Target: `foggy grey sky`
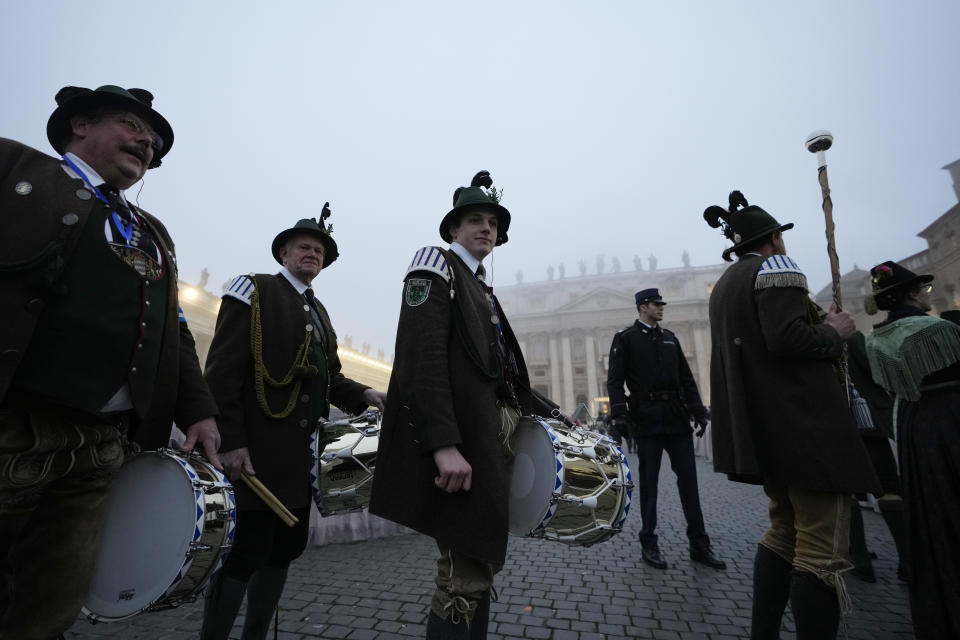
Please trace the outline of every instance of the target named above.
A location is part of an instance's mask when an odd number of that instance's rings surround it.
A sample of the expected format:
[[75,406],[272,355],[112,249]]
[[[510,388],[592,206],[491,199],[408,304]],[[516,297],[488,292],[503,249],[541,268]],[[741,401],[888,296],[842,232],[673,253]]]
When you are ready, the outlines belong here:
[[[392,353],[405,266],[419,246],[442,243],[436,230],[456,187],[467,183],[477,170],[489,169],[513,216],[509,242],[492,255],[494,286],[513,284],[519,268],[528,282],[546,279],[546,266],[564,263],[569,278],[583,258],[593,274],[599,252],[631,269],[633,255],[656,255],[660,269],[679,266],[685,249],[694,265],[717,264],[726,241],[700,218],[705,206],[723,203],[733,187],[795,229],[785,234],[788,251],[807,273],[814,291],[829,282],[815,158],[802,147],[808,132],[831,129],[836,143],[827,154],[842,271],[909,255],[926,247],[915,234],[957,201],[944,165],[960,158],[960,85],[957,81],[959,5],[956,1],[740,2],[247,2],[87,2],[7,0],[0,10],[0,134],[51,153],[44,128],[60,86],[115,84],[149,89],[176,133],[172,152],[128,195],[164,221],[176,241],[182,278],[195,283],[208,267],[211,292],[238,273],[278,270],[268,250],[273,237],[301,217],[315,217],[328,199],[341,258],[314,282],[339,334]],[[658,284],[641,275],[636,288]]]

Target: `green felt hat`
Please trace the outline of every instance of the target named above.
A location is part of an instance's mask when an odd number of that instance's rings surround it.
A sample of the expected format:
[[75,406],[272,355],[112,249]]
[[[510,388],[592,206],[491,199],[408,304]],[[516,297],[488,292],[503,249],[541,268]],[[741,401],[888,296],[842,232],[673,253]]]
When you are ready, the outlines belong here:
[[787,230],[793,228],[793,223],[780,224],[775,218],[763,209],[754,205],[749,205],[740,191],[732,191],[729,196],[729,207],[725,209],[719,206],[708,207],[703,213],[703,217],[711,227],[717,228],[722,227],[724,236],[735,244],[723,251],[722,256],[724,260],[731,261],[730,255],[737,250],[765,237],[774,232]]
[[498,221],[497,238],[494,246],[505,244],[508,240],[507,232],[510,224],[511,214],[506,208],[499,204],[500,192],[493,188],[492,179],[488,171],[480,171],[474,177],[469,187],[460,187],[453,193],[453,208],[445,215],[440,224],[439,231],[442,239],[447,243],[451,243],[450,227],[458,223],[461,215],[468,211],[490,211],[496,215]]
[[326,268],[339,257],[337,245],[331,235],[333,224],[324,226],[323,221],[330,217],[329,203],[325,203],[321,213],[321,217],[319,221],[311,218],[301,219],[292,227],[281,232],[274,238],[271,248],[273,256],[278,263],[282,264],[279,252],[290,238],[299,235],[310,235],[320,240],[324,246],[324,260],[322,268]]
[[72,135],[70,118],[78,114],[90,114],[101,108],[108,107],[116,107],[126,109],[143,118],[151,126],[162,142],[159,148],[155,147],[153,159],[149,168],[155,168],[161,165],[162,158],[168,153],[173,144],[174,136],[171,126],[164,117],[152,108],[153,95],[147,90],[134,88],[126,89],[113,85],[105,85],[93,90],[86,88],[69,86],[61,89],[55,97],[58,106],[48,119],[47,134],[49,142],[58,153],[63,154],[66,146]]

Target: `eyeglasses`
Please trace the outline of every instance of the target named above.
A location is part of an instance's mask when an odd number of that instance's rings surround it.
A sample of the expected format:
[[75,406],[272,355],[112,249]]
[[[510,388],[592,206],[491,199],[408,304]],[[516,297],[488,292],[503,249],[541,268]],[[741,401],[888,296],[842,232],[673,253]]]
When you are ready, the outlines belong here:
[[124,113],[116,115],[116,121],[127,127],[131,131],[139,135],[146,133],[151,137],[151,146],[158,152],[162,151],[164,144],[162,137],[157,134],[150,126],[137,116],[131,113]]

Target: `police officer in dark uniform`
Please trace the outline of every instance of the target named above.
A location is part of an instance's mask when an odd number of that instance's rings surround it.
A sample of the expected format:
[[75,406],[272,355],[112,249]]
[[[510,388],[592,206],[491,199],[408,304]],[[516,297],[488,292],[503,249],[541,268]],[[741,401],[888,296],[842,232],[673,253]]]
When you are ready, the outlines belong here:
[[[709,418],[676,335],[658,326],[666,304],[657,288],[638,291],[635,296],[639,317],[635,323],[616,334],[611,345],[607,383],[613,423],[620,430],[630,421],[637,434],[640,484],[640,505],[643,524],[640,535],[643,562],[660,570],[668,567],[659,549],[655,532],[657,521],[657,489],[662,456],[665,450],[678,479],[678,488],[687,525],[691,560],[718,569],[725,569],[727,565],[713,553],[705,528],[699,499],[691,425],[691,415],[697,424],[697,435],[702,436]],[[624,382],[629,390],[629,398],[624,391]]]

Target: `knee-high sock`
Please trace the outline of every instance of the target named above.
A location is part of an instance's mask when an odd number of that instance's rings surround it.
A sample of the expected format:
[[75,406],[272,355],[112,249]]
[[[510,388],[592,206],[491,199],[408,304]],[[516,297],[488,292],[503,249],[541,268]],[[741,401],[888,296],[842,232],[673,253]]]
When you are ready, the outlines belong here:
[[758,545],[754,566],[753,597],[751,640],[778,640],[781,626],[783,613],[790,595],[790,589],[792,565],[777,554],[763,545]]

